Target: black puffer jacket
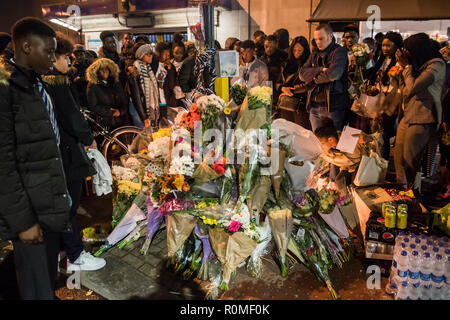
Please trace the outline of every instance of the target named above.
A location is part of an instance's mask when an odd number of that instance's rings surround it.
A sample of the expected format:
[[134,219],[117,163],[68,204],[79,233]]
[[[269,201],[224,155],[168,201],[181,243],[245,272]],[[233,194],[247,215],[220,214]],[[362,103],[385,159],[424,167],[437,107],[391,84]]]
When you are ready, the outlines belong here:
[[66,178],[68,182],[81,181],[86,177],[94,175],[96,172],[91,163],[84,150],[84,146],[90,146],[93,142],[93,137],[89,125],[82,115],[79,106],[76,102],[71,93],[69,76],[62,74],[57,71],[52,71],[43,77],[44,82],[48,83],[48,92],[51,96],[54,102],[55,114],[60,128],[61,142],[60,147]]
[[17,239],[17,234],[28,229],[38,222],[46,232],[62,232],[70,230],[69,221],[69,198],[60,153],[46,107],[37,88],[37,74],[21,68],[8,61],[2,61],[0,65],[0,188],[0,237],[4,239]]

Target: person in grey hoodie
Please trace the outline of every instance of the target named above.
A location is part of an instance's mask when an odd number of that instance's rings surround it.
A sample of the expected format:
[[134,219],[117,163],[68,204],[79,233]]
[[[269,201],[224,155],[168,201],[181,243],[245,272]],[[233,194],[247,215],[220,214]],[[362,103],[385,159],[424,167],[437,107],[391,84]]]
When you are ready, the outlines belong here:
[[397,132],[394,153],[394,160],[396,172],[397,182],[407,187],[413,187],[425,148],[432,138],[436,137],[438,127],[442,120],[442,106],[441,101],[445,80],[446,65],[441,55],[432,44],[430,38],[423,32],[412,36],[405,40],[403,50],[398,50],[396,54],[397,62],[404,68],[403,73],[404,82],[403,95],[404,111]]

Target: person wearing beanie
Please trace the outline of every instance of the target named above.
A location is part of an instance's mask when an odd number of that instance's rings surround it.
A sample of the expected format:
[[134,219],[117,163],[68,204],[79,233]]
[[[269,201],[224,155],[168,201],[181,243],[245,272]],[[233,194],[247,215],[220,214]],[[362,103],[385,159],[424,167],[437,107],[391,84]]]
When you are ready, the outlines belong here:
[[359,29],[353,24],[351,24],[344,27],[344,33],[343,38],[345,38],[345,41],[348,52],[352,52],[352,47],[359,42]]
[[288,30],[281,28],[274,32],[274,35],[277,37],[278,41],[278,48],[283,51],[287,53],[289,53],[289,36],[290,38]]
[[[149,44],[136,44],[140,46],[135,51],[135,57],[136,59],[133,64],[129,69],[127,80],[132,107],[130,105],[130,112],[133,108],[135,110],[131,113],[133,122],[140,127],[156,127],[159,120],[159,92],[158,85],[152,65],[156,58],[151,45]],[[133,113],[137,113],[137,119],[135,114]]]

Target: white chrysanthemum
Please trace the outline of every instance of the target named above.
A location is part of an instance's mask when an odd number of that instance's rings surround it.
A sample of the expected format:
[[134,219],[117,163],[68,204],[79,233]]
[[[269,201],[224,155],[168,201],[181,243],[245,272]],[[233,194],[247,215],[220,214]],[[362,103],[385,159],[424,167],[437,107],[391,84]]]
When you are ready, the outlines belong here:
[[171,164],[169,170],[169,174],[179,174],[187,176],[192,176],[194,172],[194,162],[193,162],[191,157],[189,156],[184,156],[180,157],[176,157],[171,160]]
[[119,180],[126,180],[131,181],[136,178],[138,177],[138,176],[137,172],[129,168],[118,166],[113,165],[112,168],[112,174]]
[[207,96],[203,96],[197,99],[196,103],[198,106],[202,111],[206,110],[207,107],[214,106],[220,111],[222,111],[225,107],[225,101],[221,98],[215,95],[209,95]]
[[167,137],[162,137],[155,140],[151,142],[148,146],[149,153],[149,157],[152,159],[158,158],[160,157],[167,158],[168,152],[170,148],[171,138],[166,136]]

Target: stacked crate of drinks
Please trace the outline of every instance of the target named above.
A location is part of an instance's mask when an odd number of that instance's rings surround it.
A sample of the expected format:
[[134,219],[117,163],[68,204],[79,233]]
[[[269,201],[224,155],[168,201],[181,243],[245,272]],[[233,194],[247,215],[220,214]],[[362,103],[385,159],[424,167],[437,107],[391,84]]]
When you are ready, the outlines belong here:
[[449,239],[446,237],[439,238],[435,236],[415,235],[414,233],[406,234],[402,232],[397,235],[395,243],[393,261],[390,274],[389,282],[386,288],[386,292],[390,294],[395,294],[396,300],[450,300],[450,252]]

